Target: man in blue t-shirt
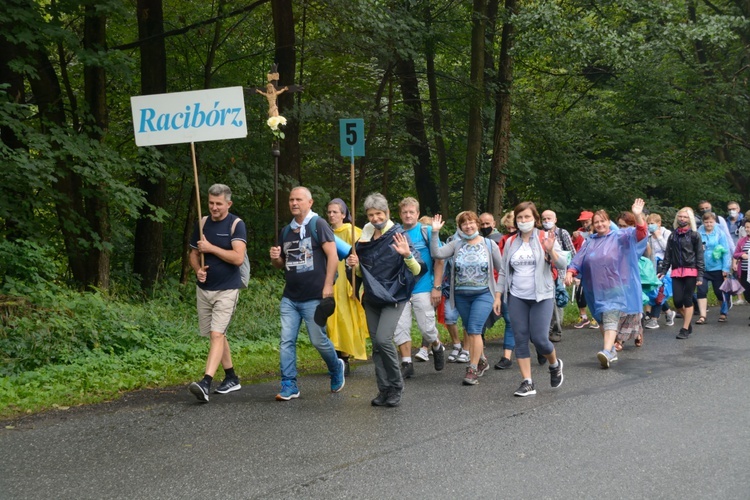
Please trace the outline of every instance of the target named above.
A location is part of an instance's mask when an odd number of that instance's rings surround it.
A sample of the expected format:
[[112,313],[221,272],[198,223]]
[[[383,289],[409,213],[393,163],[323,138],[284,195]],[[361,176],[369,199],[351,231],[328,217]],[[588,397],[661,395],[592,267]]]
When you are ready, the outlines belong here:
[[331,379],[331,392],[339,392],[344,386],[344,362],[337,355],[334,347],[326,333],[326,320],[334,311],[333,296],[338,260],[333,231],[325,220],[312,211],[313,200],[310,191],[304,187],[295,187],[289,194],[289,204],[293,219],[290,224],[281,230],[277,246],[271,247],[269,254],[274,267],[285,270],[286,283],[280,305],[281,319],[280,359],[281,381],[281,390],[276,396],[277,401],[287,401],[299,397],[300,392],[297,385],[296,344],[302,320],[304,320],[311,342],[316,348],[327,365]]
[[213,184],[208,191],[208,203],[210,215],[197,223],[202,225],[202,238],[197,224],[191,239],[189,260],[197,279],[196,297],[199,320],[200,334],[210,338],[210,347],[206,365],[204,378],[200,381],[191,383],[188,389],[202,402],[208,402],[212,381],[219,364],[223,366],[225,373],[225,378],[215,392],[223,394],[241,389],[239,378],[234,372],[230,349],[226,336],[226,332],[234,312],[239,294],[239,289],[243,287],[240,272],[240,265],[244,262],[246,246],[246,227],[243,221],[228,211],[232,204],[230,187],[222,184]]
[[409,378],[415,374],[412,359],[412,343],[411,338],[412,310],[422,336],[422,346],[414,357],[420,361],[428,361],[431,347],[435,369],[439,371],[444,368],[445,349],[439,340],[436,322],[435,308],[440,304],[442,293],[442,284],[444,264],[442,260],[433,261],[429,248],[429,239],[433,228],[419,224],[419,203],[414,197],[407,197],[400,202],[399,207],[402,226],[427,268],[427,272],[422,275],[415,286],[410,300],[405,306],[395,330],[394,341],[398,347],[402,360],[401,365],[402,377]]

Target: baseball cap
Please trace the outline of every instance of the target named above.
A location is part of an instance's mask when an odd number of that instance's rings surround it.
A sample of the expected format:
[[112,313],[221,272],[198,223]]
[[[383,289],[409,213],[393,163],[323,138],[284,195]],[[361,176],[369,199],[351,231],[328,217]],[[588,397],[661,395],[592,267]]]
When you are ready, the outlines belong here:
[[334,313],[335,309],[335,300],[331,297],[326,297],[328,298],[323,298],[319,304],[316,308],[314,315],[314,320],[316,324],[322,327],[326,325],[327,319]]
[[587,211],[582,211],[577,221],[580,221],[589,220],[593,218],[593,212]]

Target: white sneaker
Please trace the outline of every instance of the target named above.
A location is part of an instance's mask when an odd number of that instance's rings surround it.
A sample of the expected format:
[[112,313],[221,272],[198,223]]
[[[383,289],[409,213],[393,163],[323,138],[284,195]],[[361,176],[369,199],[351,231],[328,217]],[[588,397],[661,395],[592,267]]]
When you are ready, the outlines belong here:
[[453,348],[453,349],[448,356],[447,361],[453,363],[457,362],[457,358],[459,357],[461,351],[461,347],[460,346],[457,348]]
[[656,318],[650,318],[645,322],[644,327],[644,328],[651,329],[658,329],[659,327],[658,323]]
[[418,361],[426,362],[429,361],[429,351],[426,347],[422,346],[419,350],[414,356]]
[[468,363],[470,359],[468,350],[462,350],[456,360],[457,363]]
[[676,312],[672,310],[670,310],[666,312],[666,325],[669,326],[673,326],[675,323]]

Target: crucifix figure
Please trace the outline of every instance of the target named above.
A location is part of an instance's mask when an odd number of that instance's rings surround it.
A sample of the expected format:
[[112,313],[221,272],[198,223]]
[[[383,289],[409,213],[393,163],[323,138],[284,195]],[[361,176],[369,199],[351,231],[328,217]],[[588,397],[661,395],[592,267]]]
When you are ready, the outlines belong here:
[[266,97],[269,106],[268,113],[269,118],[272,117],[278,117],[279,113],[277,103],[277,97],[286,91],[293,92],[297,92],[303,90],[303,87],[296,85],[286,86],[279,88],[278,85],[279,74],[277,68],[277,64],[274,64],[267,76],[267,84],[264,90],[260,88],[255,89],[257,93]]

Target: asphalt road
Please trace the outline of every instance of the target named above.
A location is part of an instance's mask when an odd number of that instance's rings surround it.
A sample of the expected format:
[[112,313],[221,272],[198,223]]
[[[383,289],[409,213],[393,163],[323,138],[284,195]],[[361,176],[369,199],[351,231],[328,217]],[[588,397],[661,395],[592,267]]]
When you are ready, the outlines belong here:
[[[14,422],[15,429],[0,428],[0,499],[64,498],[217,498],[326,498],[559,498],[750,499],[750,347],[749,306],[736,306],[725,324],[715,323],[716,310],[689,340],[676,341],[677,326],[647,331],[644,348],[627,345],[612,369],[601,370],[595,357],[601,338],[596,330],[566,330],[557,351],[565,364],[563,387],[551,390],[547,369],[534,364],[536,397],[513,398],[520,379],[515,363],[512,370],[490,370],[474,388],[460,385],[465,365],[448,364],[443,372],[435,372],[430,362],[417,364],[417,377],[407,381],[402,405],[396,409],[370,407],[369,401],[376,393],[372,364],[358,364],[340,394],[329,393],[327,375],[309,375],[300,378],[301,399],[276,403],[277,382],[245,386],[238,393],[212,396],[210,404],[199,404],[186,388],[130,394],[119,402],[55,412]],[[491,342],[486,349],[492,363],[499,359],[501,345]]]

